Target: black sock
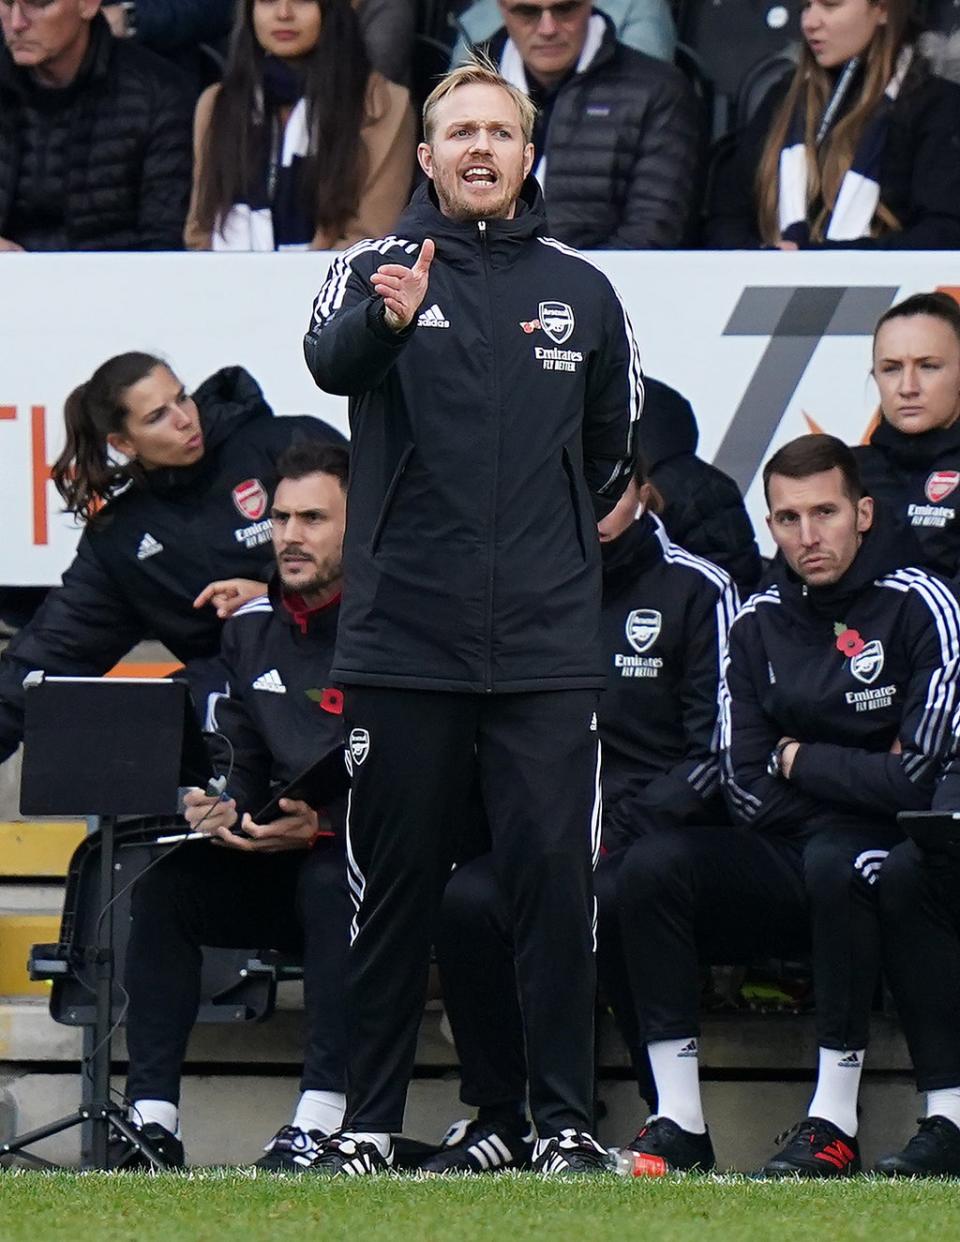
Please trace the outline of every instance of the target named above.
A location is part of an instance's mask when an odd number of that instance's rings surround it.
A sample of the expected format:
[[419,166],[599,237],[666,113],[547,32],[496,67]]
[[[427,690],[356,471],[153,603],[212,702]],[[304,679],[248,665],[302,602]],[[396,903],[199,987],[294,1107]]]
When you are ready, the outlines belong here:
[[478,1108],[477,1121],[482,1124],[492,1126],[499,1131],[519,1136],[525,1133],[529,1127],[527,1122],[525,1105],[520,1102],[507,1102],[494,1105],[483,1105]]

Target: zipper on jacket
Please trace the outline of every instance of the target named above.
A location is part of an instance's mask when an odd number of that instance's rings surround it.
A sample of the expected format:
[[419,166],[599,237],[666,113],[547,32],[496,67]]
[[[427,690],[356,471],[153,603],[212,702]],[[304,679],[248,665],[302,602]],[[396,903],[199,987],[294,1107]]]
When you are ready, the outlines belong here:
[[481,252],[483,278],[489,315],[490,347],[492,355],[493,397],[495,436],[492,485],[490,491],[490,503],[488,524],[486,625],[485,646],[485,693],[493,693],[492,656],[494,598],[496,521],[500,442],[500,399],[494,335],[494,316],[489,284],[489,260],[487,226],[486,220],[478,220],[478,229]]

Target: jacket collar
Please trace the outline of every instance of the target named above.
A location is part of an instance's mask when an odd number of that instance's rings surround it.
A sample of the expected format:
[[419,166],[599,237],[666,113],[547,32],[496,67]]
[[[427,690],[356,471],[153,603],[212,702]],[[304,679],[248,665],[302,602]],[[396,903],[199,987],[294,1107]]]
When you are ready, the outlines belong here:
[[274,573],[268,587],[268,593],[274,608],[274,613],[281,621],[305,635],[309,633],[316,635],[324,633],[335,633],[338,621],[341,599],[340,593],[326,604],[318,607],[309,608],[300,594],[284,591],[278,574]]
[[419,186],[397,224],[397,236],[420,242],[430,236],[437,244],[439,257],[448,262],[466,261],[475,263],[481,253],[481,246],[485,245],[494,264],[508,263],[518,256],[523,246],[535,237],[546,233],[546,219],[543,197],[538,184],[532,176],[528,176],[522,185],[513,219],[492,219],[485,222],[485,230],[482,234],[477,221],[458,221],[445,216],[439,208],[432,182],[426,181]]
[[656,517],[642,511],[631,525],[617,539],[601,545],[603,593],[605,603],[615,598],[634,584],[637,578],[662,560],[666,535],[663,526]]
[[[583,48],[572,77],[580,76],[599,68],[613,58],[618,41],[614,24],[607,15],[594,10],[591,16]],[[505,26],[495,34],[490,43],[490,53],[506,80],[525,92],[529,93],[525,69],[519,49],[508,37]]]
[[884,419],[872,434],[870,444],[905,468],[921,468],[930,464],[943,455],[960,452],[960,419],[949,428],[932,430],[919,434],[909,435],[895,428]]

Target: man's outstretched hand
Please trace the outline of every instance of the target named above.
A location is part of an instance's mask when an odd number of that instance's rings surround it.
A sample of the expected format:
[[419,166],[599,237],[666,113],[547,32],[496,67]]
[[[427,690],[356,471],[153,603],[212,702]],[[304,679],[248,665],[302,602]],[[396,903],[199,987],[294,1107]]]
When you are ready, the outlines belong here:
[[426,295],[429,281],[429,271],[435,252],[435,243],[430,239],[424,239],[415,264],[410,268],[400,264],[389,264],[379,267],[372,277],[374,291],[384,299],[386,324],[394,331],[400,332],[411,323]]

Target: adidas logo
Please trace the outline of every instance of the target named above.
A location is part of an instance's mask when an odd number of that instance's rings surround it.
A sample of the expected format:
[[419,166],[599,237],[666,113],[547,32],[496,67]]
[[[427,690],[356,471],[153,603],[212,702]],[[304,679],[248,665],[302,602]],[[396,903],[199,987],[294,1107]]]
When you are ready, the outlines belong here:
[[286,687],[281,678],[277,669],[274,668],[260,675],[252,684],[253,690],[258,690],[281,694],[286,694]]
[[861,1063],[856,1052],[852,1052],[838,1061],[838,1067],[860,1068]]
[[163,545],[149,533],[145,533],[140,542],[137,553],[137,559],[142,561],[163,551]]
[[449,328],[451,323],[444,315],[438,304],[434,304],[418,316],[418,327]]
[[698,1048],[696,1039],[692,1039],[676,1054],[680,1058],[684,1058],[697,1057],[698,1053]]

